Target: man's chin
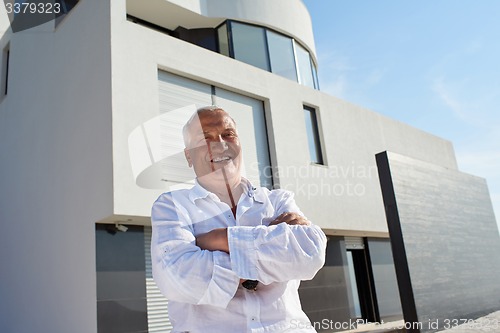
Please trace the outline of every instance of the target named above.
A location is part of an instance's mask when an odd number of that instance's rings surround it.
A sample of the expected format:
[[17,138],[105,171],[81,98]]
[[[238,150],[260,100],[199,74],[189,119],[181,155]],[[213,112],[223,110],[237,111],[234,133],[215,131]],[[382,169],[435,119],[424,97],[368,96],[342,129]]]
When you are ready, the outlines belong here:
[[240,176],[240,171],[233,163],[229,163],[225,165],[215,166],[215,170],[207,174],[202,176],[198,176],[198,178],[202,178],[207,180],[218,181],[224,181],[229,178],[232,178]]

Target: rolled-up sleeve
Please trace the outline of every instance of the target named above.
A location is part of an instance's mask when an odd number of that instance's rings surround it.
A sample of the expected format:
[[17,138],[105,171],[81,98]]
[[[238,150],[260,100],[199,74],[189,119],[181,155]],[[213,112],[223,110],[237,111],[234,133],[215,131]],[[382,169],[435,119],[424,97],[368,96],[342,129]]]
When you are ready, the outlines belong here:
[[239,278],[236,273],[232,271],[231,260],[226,252],[202,250],[196,245],[196,241],[189,218],[182,208],[176,205],[171,194],[167,193],[162,195],[154,204],[152,210],[152,235],[151,248],[153,277],[161,292],[170,300],[193,304],[206,304],[225,308],[234,296],[239,284]]
[[[326,246],[326,237],[321,228],[315,225],[306,226],[300,225],[289,225],[285,223],[271,226],[261,225],[254,227],[237,226],[228,228],[228,239],[232,269],[240,278],[257,280],[265,284],[287,281],[294,279],[307,280],[312,279],[320,268],[324,265]],[[276,208],[275,217],[284,212],[296,212],[301,214],[293,199],[293,195],[285,190],[274,196],[272,204]]]

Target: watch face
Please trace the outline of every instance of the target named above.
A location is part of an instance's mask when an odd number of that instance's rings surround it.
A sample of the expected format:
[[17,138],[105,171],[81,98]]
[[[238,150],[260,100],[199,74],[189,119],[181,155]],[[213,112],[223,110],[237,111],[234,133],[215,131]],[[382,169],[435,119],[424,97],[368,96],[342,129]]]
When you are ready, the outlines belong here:
[[258,281],[254,280],[247,280],[242,283],[242,285],[243,287],[250,290],[256,290],[257,284],[258,286]]

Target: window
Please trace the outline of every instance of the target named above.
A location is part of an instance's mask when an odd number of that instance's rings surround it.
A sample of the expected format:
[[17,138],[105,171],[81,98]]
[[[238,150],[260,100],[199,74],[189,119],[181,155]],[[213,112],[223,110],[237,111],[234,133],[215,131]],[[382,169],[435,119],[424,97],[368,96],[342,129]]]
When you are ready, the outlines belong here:
[[229,47],[228,35],[227,30],[227,24],[223,24],[223,25],[219,27],[217,31],[218,35],[219,49],[219,53],[220,53],[226,56],[230,56]]
[[319,83],[319,81],[316,66],[314,66],[314,65],[311,58],[311,64],[313,76],[314,84],[315,89],[320,90]]
[[2,96],[3,96],[7,95],[8,91],[8,83],[9,67],[10,49],[10,45],[8,44],[4,49],[2,55],[2,69],[1,73],[2,77],[1,86]]
[[309,52],[297,43],[295,43],[296,49],[297,61],[299,76],[299,83],[310,87],[315,89],[314,79],[311,61],[310,57]]
[[97,299],[97,324],[99,332],[128,332],[132,333],[155,332],[170,332],[172,328],[168,314],[168,301],[161,293],[153,279],[152,275],[151,254],[150,250],[151,242],[151,226],[145,226],[102,224],[96,224],[96,265]]
[[264,105],[263,101],[246,96],[200,82],[165,72],[160,70],[158,74],[159,92],[159,108],[160,114],[136,127],[129,135],[129,153],[132,170],[136,183],[139,187],[151,189],[169,189],[190,188],[194,183],[195,175],[192,168],[188,167],[185,157],[182,130],[184,125],[198,107],[215,104],[227,110],[236,122],[244,154],[245,175],[253,184],[273,188],[273,177],[270,165],[270,156]]
[[260,68],[269,71],[270,68],[267,50],[267,45],[265,32],[264,28],[235,22],[231,22],[230,30],[231,30],[233,50],[235,59],[240,60],[246,63]]
[[284,77],[315,89],[319,89],[316,67],[315,66],[308,51],[292,38],[269,29],[253,25],[229,20],[217,28],[218,42],[218,52],[225,55]]
[[145,283],[146,284],[144,233],[142,226],[122,226],[118,228],[111,224],[96,224],[96,264],[97,310],[97,324],[99,332],[145,332],[148,328],[147,303]]
[[316,164],[324,164],[323,159],[321,148],[320,139],[316,114],[316,110],[310,107],[304,106],[304,111],[306,127],[306,131],[308,138],[308,142],[311,161]]
[[172,35],[177,38],[199,46],[212,51],[217,51],[216,34],[215,29],[211,28],[203,28],[187,29],[183,27],[179,26],[174,30]]
[[292,80],[297,81],[297,76],[294,57],[293,48],[293,42],[291,38],[274,32],[267,29],[267,36],[271,66],[271,71],[276,74]]

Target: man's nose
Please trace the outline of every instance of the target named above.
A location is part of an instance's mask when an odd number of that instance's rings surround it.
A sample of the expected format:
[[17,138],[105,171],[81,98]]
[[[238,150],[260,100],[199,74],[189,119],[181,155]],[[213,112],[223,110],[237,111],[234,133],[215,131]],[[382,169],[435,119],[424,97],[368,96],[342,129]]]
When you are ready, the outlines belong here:
[[219,151],[219,152],[227,150],[228,148],[227,144],[223,138],[219,135],[211,140],[210,145],[211,150],[214,151]]

